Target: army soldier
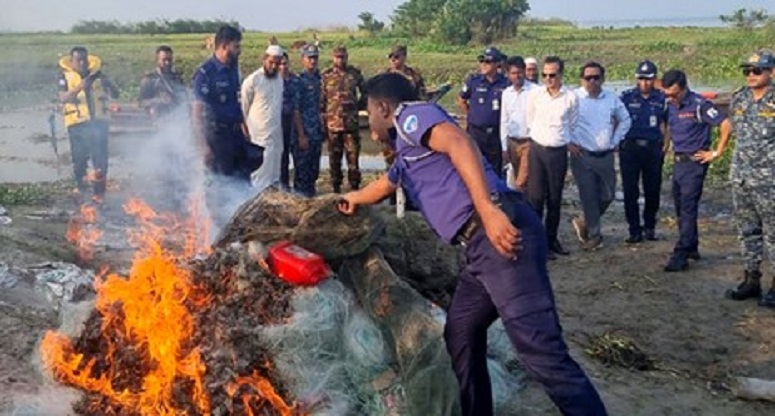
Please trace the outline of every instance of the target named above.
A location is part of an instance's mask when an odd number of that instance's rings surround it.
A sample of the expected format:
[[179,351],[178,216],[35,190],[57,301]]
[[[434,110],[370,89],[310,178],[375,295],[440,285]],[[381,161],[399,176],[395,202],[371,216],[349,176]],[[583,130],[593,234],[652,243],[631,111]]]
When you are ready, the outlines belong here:
[[109,128],[107,118],[107,100],[118,96],[118,89],[101,71],[102,63],[99,57],[89,54],[85,47],[73,47],[69,55],[59,61],[61,72],[59,82],[59,100],[63,105],[64,123],[67,129],[70,143],[77,191],[79,195],[86,191],[87,183],[87,168],[90,158],[95,177],[90,178],[93,185],[93,201],[98,204],[103,204],[106,187],[106,179],[108,167],[108,138]]
[[[732,128],[737,141],[733,159],[731,175],[735,213],[746,264],[743,282],[736,288],[726,292],[726,297],[733,300],[741,300],[760,297],[762,292],[760,266],[766,249],[770,261],[775,267],[775,212],[773,172],[775,165],[775,91],[772,85],[772,76],[775,60],[771,51],[760,51],[750,57],[742,66],[747,86],[735,93],[730,104]],[[775,308],[775,278],[772,287],[759,301],[760,306]]]
[[332,186],[335,193],[340,193],[343,180],[341,161],[346,152],[348,168],[348,179],[351,189],[359,189],[361,180],[361,173],[359,167],[360,143],[358,110],[365,108],[365,97],[363,93],[363,75],[359,69],[348,64],[348,55],[345,46],[338,46],[333,49],[333,66],[322,73],[322,79],[321,110],[324,115],[328,139],[330,166]]
[[[728,142],[731,125],[725,114],[721,113],[712,102],[689,90],[685,73],[679,70],[670,70],[663,75],[662,82],[668,103],[668,125],[673,145],[675,160],[673,178],[673,195],[679,229],[679,239],[674,248],[673,254],[664,270],[668,272],[684,271],[688,266],[688,259],[698,260],[700,256],[698,249],[699,242],[697,216],[705,178],[710,163],[722,155]],[[716,149],[711,151],[711,129],[714,125],[720,127],[720,138]]]
[[140,106],[146,110],[151,116],[155,118],[169,114],[186,100],[186,89],[183,81],[179,74],[174,70],[174,62],[173,51],[170,46],[163,45],[156,48],[156,69],[146,74],[143,78],[140,85],[139,102]]
[[410,66],[406,65],[407,53],[407,47],[404,45],[398,45],[393,47],[391,51],[387,56],[391,66],[384,72],[392,72],[399,73],[407,77],[414,87],[418,98],[421,100],[425,100],[427,95],[426,87],[422,75]]
[[503,177],[503,165],[500,132],[500,116],[502,92],[509,86],[508,78],[497,72],[497,67],[502,55],[497,49],[490,47],[477,57],[480,65],[480,73],[469,78],[464,84],[458,99],[458,104],[467,117],[467,131],[476,142],[480,150],[499,176]]

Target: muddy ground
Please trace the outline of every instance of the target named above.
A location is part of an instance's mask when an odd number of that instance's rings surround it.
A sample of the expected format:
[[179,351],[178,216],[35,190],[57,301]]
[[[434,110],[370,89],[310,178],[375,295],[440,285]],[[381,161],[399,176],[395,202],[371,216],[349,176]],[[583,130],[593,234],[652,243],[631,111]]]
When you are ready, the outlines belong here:
[[[572,353],[582,364],[597,385],[612,415],[775,415],[775,404],[737,400],[727,388],[731,376],[747,376],[775,380],[775,312],[757,307],[754,301],[739,303],[723,300],[723,292],[736,284],[741,272],[739,249],[732,220],[731,195],[722,185],[716,185],[706,192],[701,211],[701,261],[692,263],[688,271],[676,274],[663,273],[662,269],[677,234],[672,206],[665,192],[658,229],[660,241],[631,246],[623,243],[627,230],[621,202],[616,202],[604,220],[605,248],[592,253],[582,252],[574,242],[575,238],[567,221],[562,222],[561,239],[574,253],[549,264],[562,324]],[[0,261],[19,267],[50,261],[77,261],[77,256],[64,237],[67,222],[78,206],[68,191],[68,184],[59,182],[45,186],[45,197],[33,204],[6,206],[14,223],[0,227]],[[14,395],[35,392],[43,382],[31,363],[32,353],[43,329],[57,325],[56,315],[37,294],[18,284],[14,289],[0,288],[0,413],[9,411],[7,405]],[[123,228],[128,222],[120,207],[136,189],[127,185],[127,178],[113,182],[103,215],[107,235],[93,262],[84,266],[94,268],[105,264],[118,271],[125,269],[131,253],[123,237]],[[654,364],[652,371],[640,371],[607,365],[587,353],[592,341],[607,332],[632,339]],[[524,403],[526,415],[558,415],[549,400],[533,383],[519,397]],[[580,211],[572,185],[567,192],[563,218]],[[0,149],[6,149],[7,132],[15,129],[5,129],[0,132]],[[24,174],[14,173],[14,179],[0,178],[0,182],[14,182]],[[31,161],[22,166],[30,170],[42,162]],[[768,284],[773,271],[765,268]],[[155,189],[145,188],[143,192],[153,194]],[[126,155],[116,154],[116,161]]]

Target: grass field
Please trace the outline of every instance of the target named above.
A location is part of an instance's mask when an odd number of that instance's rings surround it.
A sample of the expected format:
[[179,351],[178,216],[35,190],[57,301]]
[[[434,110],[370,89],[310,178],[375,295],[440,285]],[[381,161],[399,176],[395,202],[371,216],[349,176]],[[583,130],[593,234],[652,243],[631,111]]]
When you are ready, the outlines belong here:
[[[748,31],[720,28],[673,28],[583,29],[557,25],[533,25],[522,27],[518,37],[496,45],[506,53],[539,56],[555,54],[567,59],[570,82],[576,82],[578,67],[588,60],[598,60],[609,69],[608,80],[629,80],[637,62],[644,58],[651,58],[663,69],[678,67],[686,70],[692,82],[722,89],[731,89],[743,82],[738,70],[740,60],[755,49],[775,46],[775,31],[773,27]],[[135,97],[142,74],[153,68],[153,51],[159,44],[169,44],[175,49],[178,68],[188,80],[198,64],[211,53],[202,47],[206,34],[161,36],[139,35],[5,34],[0,36],[0,52],[4,58],[0,63],[0,105],[11,106],[38,104],[54,96],[58,58],[75,45],[84,45],[103,59],[106,69],[122,89],[122,100],[131,100]],[[428,41],[392,37],[388,35],[369,36],[363,33],[339,31],[318,33],[324,48],[321,65],[330,65],[330,56],[324,50],[340,42],[349,47],[351,63],[361,68],[367,76],[382,70],[387,65],[385,54],[394,43],[409,44],[409,63],[422,72],[431,86],[446,82],[458,85],[467,74],[476,69],[475,56],[482,50],[481,46],[456,47],[437,44]],[[248,32],[245,37],[241,66],[244,75],[255,69],[270,36],[275,34],[283,45],[288,46],[298,40],[312,40],[312,31],[287,33]],[[451,105],[454,94],[448,94],[441,103]],[[293,64],[298,68],[298,60],[294,55]]]

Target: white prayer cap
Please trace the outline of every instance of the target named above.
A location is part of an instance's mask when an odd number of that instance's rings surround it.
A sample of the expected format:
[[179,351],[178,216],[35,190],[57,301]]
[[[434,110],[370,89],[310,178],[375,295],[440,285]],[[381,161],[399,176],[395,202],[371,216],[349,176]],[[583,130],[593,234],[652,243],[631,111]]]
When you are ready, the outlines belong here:
[[274,45],[269,45],[265,52],[267,54],[265,55],[274,56],[283,56],[284,51],[283,50],[279,45],[276,45],[272,44]]
[[528,65],[537,65],[537,61],[536,58],[532,57],[529,57],[525,59],[525,64]]

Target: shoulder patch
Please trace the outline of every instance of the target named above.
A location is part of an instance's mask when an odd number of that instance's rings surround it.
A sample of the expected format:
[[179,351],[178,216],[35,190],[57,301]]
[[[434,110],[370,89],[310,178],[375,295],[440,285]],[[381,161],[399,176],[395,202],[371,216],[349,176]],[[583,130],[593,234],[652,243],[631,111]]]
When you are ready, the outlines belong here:
[[714,107],[710,107],[706,112],[706,113],[710,118],[714,118],[718,117],[719,113],[717,109]]
[[418,128],[418,119],[416,115],[412,114],[408,116],[404,122],[402,127],[405,133],[410,134],[415,132]]

